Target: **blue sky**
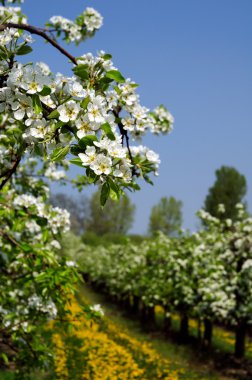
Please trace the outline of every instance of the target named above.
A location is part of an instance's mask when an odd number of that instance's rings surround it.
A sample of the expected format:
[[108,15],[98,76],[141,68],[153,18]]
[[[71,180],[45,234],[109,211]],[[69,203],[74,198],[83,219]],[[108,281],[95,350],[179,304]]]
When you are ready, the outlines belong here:
[[[198,223],[194,213],[202,206],[209,188],[215,180],[215,170],[223,165],[232,166],[246,176],[248,184],[247,200],[250,207],[252,203],[252,127],[252,25],[251,21],[252,7],[252,0],[129,0],[125,1],[115,0],[106,1],[102,0],[89,1],[73,0],[25,0],[24,9],[31,24],[40,26],[53,15],[60,15],[74,19],[86,6],[92,6],[104,16],[104,25],[94,38],[79,46],[70,45],[68,49],[72,54],[77,56],[89,51],[94,53],[102,49],[112,54],[114,63],[124,75],[140,84],[139,90],[142,104],[150,108],[162,103],[167,106],[175,118],[175,128],[171,135],[162,137],[146,136],[144,143],[159,153],[162,161],[159,177],[155,179],[155,187],[143,184],[141,192],[131,195],[131,199],[137,206],[136,221],[132,231],[138,233],[146,232],[151,207],[163,196],[174,196],[183,201],[184,227],[194,231]],[[70,66],[64,56],[37,38],[32,59],[48,62],[52,70],[70,74]],[[72,192],[68,187],[60,190]],[[84,190],[89,195],[91,190]]]

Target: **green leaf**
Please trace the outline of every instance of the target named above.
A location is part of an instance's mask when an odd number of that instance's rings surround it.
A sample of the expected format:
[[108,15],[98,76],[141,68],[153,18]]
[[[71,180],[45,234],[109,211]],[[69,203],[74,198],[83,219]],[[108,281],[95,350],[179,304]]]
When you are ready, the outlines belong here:
[[32,247],[29,245],[25,243],[21,243],[23,244],[20,244],[21,248],[24,252],[30,252],[34,250],[33,247]]
[[88,146],[92,146],[94,141],[98,141],[96,136],[94,135],[89,135],[87,136],[86,136],[79,140],[79,143],[78,143],[81,148],[84,149]]
[[24,45],[20,47],[16,52],[17,55],[25,55],[30,53],[30,51],[31,53],[33,49],[28,45]]
[[52,153],[50,157],[52,161],[57,161],[61,160],[68,154],[69,150],[69,145],[66,145],[68,146],[56,148]]
[[101,206],[104,206],[105,205],[110,193],[110,186],[108,182],[105,182],[102,186],[101,190],[100,201]]
[[32,97],[33,107],[36,114],[40,114],[41,113],[43,109],[42,108],[41,102],[39,96],[37,94],[33,94]]
[[88,167],[86,170],[86,174],[88,178],[89,183],[94,183],[98,178],[98,177],[93,170]]
[[107,71],[105,76],[108,78],[115,80],[118,83],[123,83],[125,82],[125,78],[122,75],[118,70],[109,70],[111,71]]
[[8,54],[7,54],[4,52],[0,52],[0,57],[3,61],[4,60],[8,59]]
[[118,95],[121,95],[121,91],[118,86],[114,86],[114,90],[116,91]]
[[101,57],[105,60],[109,60],[112,59],[112,55],[110,54],[106,54]]
[[55,119],[59,117],[59,112],[57,110],[53,110],[48,116],[47,114],[47,118],[50,119],[54,119],[55,117]]
[[109,78],[105,76],[106,77],[102,77],[99,81],[100,85],[107,84],[111,84],[109,83],[113,82],[113,79]]
[[39,225],[44,227],[45,226],[49,223],[48,222],[47,218],[41,217],[37,217],[36,221]]
[[5,353],[1,353],[1,355],[6,365],[10,364],[9,363],[8,357]]
[[73,68],[73,70],[74,74],[84,80],[85,80],[89,79],[89,75],[87,69],[87,65],[86,65],[80,64],[82,65],[79,65]]
[[81,159],[79,158],[75,158],[70,160],[69,161],[69,162],[75,165],[79,166],[83,168],[83,163]]
[[119,195],[111,189],[110,190],[110,198],[114,201],[118,201],[119,199]]
[[152,185],[154,185],[153,181],[146,175],[143,175],[145,181],[148,183]]
[[136,183],[132,183],[132,188],[135,190],[141,190],[140,186]]
[[39,94],[42,96],[46,96],[51,94],[51,88],[47,86],[44,86],[42,90]]
[[55,124],[54,125],[54,130],[61,129],[61,131],[59,132],[64,133],[68,133],[69,131],[65,126],[64,122],[60,121],[59,121]]
[[86,109],[88,104],[90,101],[90,97],[89,96],[85,98],[85,100],[84,98],[80,104],[81,108]]
[[44,288],[42,291],[42,295],[45,296],[46,296],[49,290],[48,288]]
[[111,188],[117,195],[118,196],[119,196],[120,190],[119,186],[109,177],[108,179],[109,183],[109,184]]
[[103,131],[104,131],[106,135],[109,139],[114,141],[115,139],[115,137],[112,131],[110,124],[107,122],[105,123],[104,123],[101,127]]
[[78,154],[82,152],[84,150],[77,145],[73,145],[70,150],[72,154],[78,156]]

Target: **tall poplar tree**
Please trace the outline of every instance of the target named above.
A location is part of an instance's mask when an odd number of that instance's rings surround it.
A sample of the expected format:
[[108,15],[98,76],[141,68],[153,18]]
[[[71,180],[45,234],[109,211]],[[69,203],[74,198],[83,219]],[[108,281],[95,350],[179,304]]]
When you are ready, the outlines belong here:
[[[244,199],[247,191],[247,185],[245,176],[239,173],[234,167],[223,166],[219,169],[215,171],[216,179],[214,185],[210,188],[207,196],[205,200],[204,206],[205,210],[209,212],[212,216],[217,216],[222,219],[229,218],[236,221],[238,210],[236,206],[239,202],[246,206]],[[219,209],[219,204],[223,204],[226,210],[220,214]]]

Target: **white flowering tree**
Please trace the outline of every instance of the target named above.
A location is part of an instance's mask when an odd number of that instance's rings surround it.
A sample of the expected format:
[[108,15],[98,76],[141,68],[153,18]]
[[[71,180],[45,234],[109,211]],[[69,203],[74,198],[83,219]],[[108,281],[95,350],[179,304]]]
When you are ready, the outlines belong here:
[[[68,323],[67,310],[65,306],[78,280],[78,274],[73,262],[67,262],[56,253],[61,249],[57,238],[69,228],[69,214],[64,210],[48,206],[49,192],[45,179],[66,181],[64,169],[69,165],[79,165],[83,171],[74,182],[80,187],[93,182],[101,186],[101,206],[109,197],[116,199],[126,190],[139,190],[138,177],[151,182],[150,176],[157,173],[159,162],[158,154],[141,145],[130,146],[130,138],[139,139],[148,131],[157,134],[166,134],[172,129],[173,118],[163,105],[151,112],[140,104],[136,83],[124,78],[112,62],[111,55],[101,51],[96,57],[89,53],[76,58],[60,45],[60,40],[77,45],[94,34],[102,25],[102,16],[92,8],[88,8],[72,21],[60,16],[54,16],[42,27],[31,26],[18,4],[21,0],[1,0],[0,13],[0,242],[0,333],[1,360],[7,367],[14,364],[18,378],[28,378],[33,368],[47,368],[53,358],[45,322],[52,319]],[[59,51],[72,66],[73,76],[67,77],[61,73],[54,74],[46,63],[20,63],[17,58],[31,53],[33,36],[41,37]]]
[[[221,255],[221,259],[226,271],[226,279],[227,283],[225,288],[228,300],[225,303],[227,311],[227,317],[228,323],[234,327],[236,335],[235,344],[235,355],[239,358],[243,357],[245,353],[245,342],[248,328],[252,323],[251,314],[252,316],[252,295],[251,291],[252,285],[252,218],[248,216],[243,204],[237,204],[237,220],[233,221],[230,219],[218,220],[219,224],[219,233],[225,236],[225,243]],[[221,212],[226,212],[223,204]]]
[[[203,343],[207,346],[211,345],[213,325],[219,323],[235,331],[236,335],[234,353],[237,358],[242,358],[245,353],[245,342],[248,329],[252,322],[252,226],[252,218],[247,216],[243,206],[238,204],[238,219],[234,222],[229,219],[225,219],[214,217],[202,209],[198,215],[204,223],[204,229],[191,236],[187,235],[172,239],[160,234],[156,239],[143,241],[139,246],[131,243],[124,245],[112,245],[108,247],[82,247],[83,253],[77,257],[81,269],[92,282],[108,292],[110,296],[114,296],[127,308],[143,319],[149,326],[153,321],[153,307],[159,305],[164,308],[166,315],[166,322],[169,322],[169,315],[175,313],[180,315],[180,335],[183,340],[187,340],[189,318],[194,318],[204,325]],[[224,213],[224,206],[220,204],[219,212]]]

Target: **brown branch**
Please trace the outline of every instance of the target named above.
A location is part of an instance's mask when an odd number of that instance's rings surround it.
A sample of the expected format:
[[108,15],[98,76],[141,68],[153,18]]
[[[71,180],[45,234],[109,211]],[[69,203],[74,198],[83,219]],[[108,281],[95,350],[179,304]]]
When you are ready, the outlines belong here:
[[5,232],[6,231],[0,230],[0,235],[1,235],[11,242],[11,243],[20,248],[23,250],[21,245],[12,237]]
[[74,56],[73,56],[69,53],[63,48],[52,38],[44,31],[37,27],[26,24],[21,24],[9,22],[9,23],[4,24],[0,25],[0,31],[2,31],[6,29],[7,28],[12,28],[25,30],[31,33],[32,34],[38,35],[45,39],[47,41],[64,55],[70,59],[77,66],[77,62]]
[[23,328],[23,337],[26,343],[32,354],[34,358],[34,359],[38,360],[38,354],[33,348],[30,342],[31,336],[27,333],[26,333]]
[[[8,346],[13,352],[17,353],[19,352],[18,348],[15,347],[10,341],[10,340],[11,339],[9,335],[8,337],[4,338],[6,337],[1,338],[0,343],[4,346]],[[6,331],[4,330],[0,330],[1,331]],[[7,339],[9,340],[6,340]]]
[[[129,141],[129,137],[127,131],[126,129],[125,131],[123,124],[120,122],[118,122],[118,125],[120,133],[122,137],[122,146],[125,138],[126,142],[126,144],[128,152],[130,159],[131,162],[133,166],[132,171],[132,175],[134,175],[138,176],[138,174],[135,168],[133,157],[130,148]],[[119,112],[121,111],[121,107],[118,107],[117,109],[113,111],[114,116],[117,118],[119,118]]]
[[11,177],[16,171],[19,164],[21,160],[21,156],[17,156],[13,166],[9,171],[7,174],[5,179],[1,182],[0,186],[0,190],[1,190]]

